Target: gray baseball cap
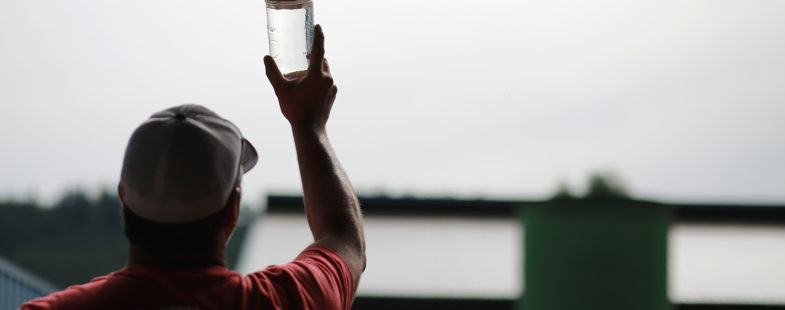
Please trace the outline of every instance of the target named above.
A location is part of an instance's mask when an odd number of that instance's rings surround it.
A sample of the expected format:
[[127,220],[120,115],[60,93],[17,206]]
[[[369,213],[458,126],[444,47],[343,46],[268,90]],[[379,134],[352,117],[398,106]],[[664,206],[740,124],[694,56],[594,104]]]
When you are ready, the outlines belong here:
[[179,223],[197,220],[216,213],[225,206],[234,187],[239,186],[242,175],[253,167],[259,159],[254,147],[242,135],[237,126],[203,106],[187,104],[170,108],[156,113],[136,129],[129,140],[124,159],[119,186],[125,205],[136,214],[151,221],[165,223]]

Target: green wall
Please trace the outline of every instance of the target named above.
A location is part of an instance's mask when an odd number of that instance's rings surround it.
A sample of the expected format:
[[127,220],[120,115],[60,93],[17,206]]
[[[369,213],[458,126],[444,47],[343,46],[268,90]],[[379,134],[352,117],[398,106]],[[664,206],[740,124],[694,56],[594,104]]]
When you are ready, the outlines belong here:
[[556,200],[523,208],[521,214],[524,225],[524,295],[516,308],[531,310],[555,310],[596,309],[611,310],[646,309],[659,310],[670,309],[667,291],[667,265],[668,233],[672,212],[668,206],[652,203],[628,200]]

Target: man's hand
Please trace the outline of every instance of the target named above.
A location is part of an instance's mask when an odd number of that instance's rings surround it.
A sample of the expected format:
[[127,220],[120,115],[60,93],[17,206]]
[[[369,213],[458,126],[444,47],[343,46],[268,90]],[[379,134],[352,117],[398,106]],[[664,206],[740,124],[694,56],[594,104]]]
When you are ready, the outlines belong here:
[[283,114],[294,128],[304,128],[324,129],[337,93],[337,88],[334,84],[327,62],[324,58],[324,36],[320,25],[316,25],[312,51],[309,68],[305,71],[291,73],[283,76],[271,56],[265,56],[264,60],[266,68],[266,74],[275,91]]

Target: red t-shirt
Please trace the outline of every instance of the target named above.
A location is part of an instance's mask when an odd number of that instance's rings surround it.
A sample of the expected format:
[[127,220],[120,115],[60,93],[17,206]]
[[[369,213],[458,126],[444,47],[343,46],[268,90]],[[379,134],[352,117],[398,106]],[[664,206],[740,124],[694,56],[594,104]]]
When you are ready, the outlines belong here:
[[244,276],[220,266],[186,269],[175,269],[145,265],[132,265],[104,276],[98,277],[85,284],[72,286],[62,291],[27,302],[19,309],[145,309],[178,310],[215,309],[350,309],[354,293],[354,285],[351,272],[344,260],[331,250],[321,247],[308,247],[293,261],[284,265],[268,267],[264,270]]

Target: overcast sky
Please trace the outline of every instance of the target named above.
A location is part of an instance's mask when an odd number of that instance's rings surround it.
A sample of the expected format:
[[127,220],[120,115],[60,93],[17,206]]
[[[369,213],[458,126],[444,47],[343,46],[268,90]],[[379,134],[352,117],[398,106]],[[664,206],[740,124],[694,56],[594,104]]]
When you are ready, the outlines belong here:
[[[468,1],[464,0],[384,1],[316,0],[314,20],[324,26],[327,54],[339,91],[328,128],[333,144],[360,193],[500,198],[545,198],[563,181],[580,193],[591,170],[610,170],[621,176],[634,196],[670,201],[785,203],[785,1],[558,1]],[[299,179],[290,132],[264,74],[262,57],[268,52],[264,0],[206,1],[0,0],[0,198],[37,196],[50,201],[69,188],[114,187],[118,180],[125,146],[132,131],[153,112],[182,103],[203,104],[236,123],[261,153],[261,163],[245,177],[244,200],[256,205],[266,193],[299,191]]]

